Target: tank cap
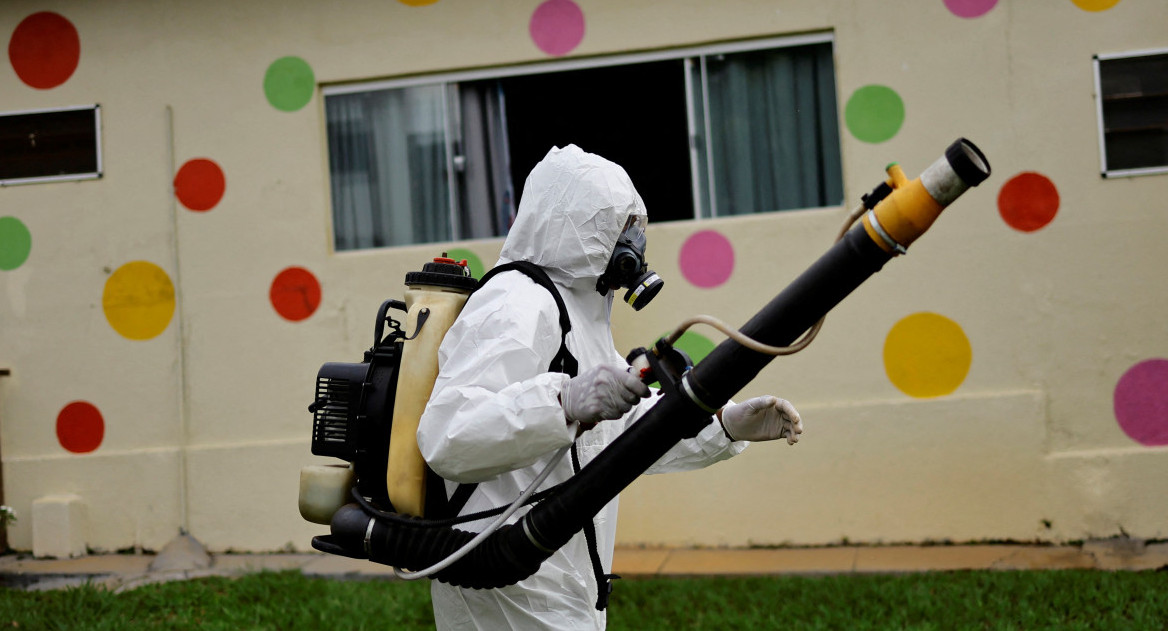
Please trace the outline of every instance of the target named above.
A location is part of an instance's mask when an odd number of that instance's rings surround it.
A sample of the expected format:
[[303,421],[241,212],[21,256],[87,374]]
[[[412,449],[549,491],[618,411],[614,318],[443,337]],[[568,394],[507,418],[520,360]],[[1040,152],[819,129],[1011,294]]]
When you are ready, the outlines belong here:
[[449,258],[444,254],[440,257],[435,257],[432,262],[424,263],[421,271],[410,272],[406,274],[405,281],[406,286],[421,285],[429,285],[469,291],[473,290],[477,286],[477,282],[470,274],[469,268],[466,260],[459,261]]

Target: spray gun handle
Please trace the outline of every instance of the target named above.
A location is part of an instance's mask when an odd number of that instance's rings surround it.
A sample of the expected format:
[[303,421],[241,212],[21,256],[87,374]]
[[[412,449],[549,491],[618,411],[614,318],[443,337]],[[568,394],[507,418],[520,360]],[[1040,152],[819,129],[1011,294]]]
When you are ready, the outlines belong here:
[[627,359],[631,367],[630,370],[637,378],[647,385],[656,381],[653,371],[648,358],[649,351],[643,347],[632,350]]
[[683,374],[693,367],[693,361],[685,352],[677,349],[663,338],[656,342],[653,349],[637,348],[630,352],[626,358],[633,371],[643,383],[647,385],[660,382],[663,386],[679,382]]

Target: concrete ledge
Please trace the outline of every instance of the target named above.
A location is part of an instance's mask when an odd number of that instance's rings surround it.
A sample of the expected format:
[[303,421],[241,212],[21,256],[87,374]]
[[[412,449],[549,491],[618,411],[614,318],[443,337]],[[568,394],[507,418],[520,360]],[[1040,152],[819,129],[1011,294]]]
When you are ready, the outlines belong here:
[[888,573],[971,570],[1055,570],[1080,569],[1141,571],[1168,567],[1168,543],[1145,544],[1137,541],[1117,539],[1088,542],[1082,545],[1051,546],[1041,545],[944,545],[852,546],[802,548],[746,549],[616,548],[612,572],[625,576],[745,575],[852,573]]
[[[853,546],[765,549],[692,549],[621,547],[616,549],[612,571],[624,577],[749,576],[840,574],[878,574],[941,571],[978,570],[1016,571],[1047,570],[1148,571],[1168,567],[1168,543],[1147,543],[1140,541],[1116,539],[1061,546],[1023,545],[951,545]],[[316,553],[292,553],[284,554],[214,554],[209,567],[186,570],[153,571],[155,554],[120,554],[98,555],[77,559],[36,559],[21,555],[0,555],[0,586],[32,590],[57,589],[88,583],[119,592],[154,583],[214,576],[235,576],[264,571],[298,571],[307,576],[343,580],[396,580],[392,568],[372,562]]]

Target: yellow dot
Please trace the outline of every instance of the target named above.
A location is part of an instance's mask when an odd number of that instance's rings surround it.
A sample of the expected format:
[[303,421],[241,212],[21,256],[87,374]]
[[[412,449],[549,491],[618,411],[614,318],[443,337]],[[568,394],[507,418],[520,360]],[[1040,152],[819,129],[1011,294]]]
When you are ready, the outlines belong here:
[[1095,12],[1107,10],[1113,8],[1121,0],[1072,0],[1076,6],[1084,10]]
[[935,397],[950,394],[958,388],[967,376],[972,360],[972,351],[969,341],[959,325],[948,318],[934,313],[920,312],[906,317],[895,324],[886,337],[883,354],[886,373],[893,384],[907,395],[919,398]]
[[175,310],[175,294],[173,285],[167,273],[155,264],[143,261],[134,261],[121,266],[107,280],[103,294],[103,309],[110,326],[124,337],[135,340],[146,340],[157,336],[167,328]]

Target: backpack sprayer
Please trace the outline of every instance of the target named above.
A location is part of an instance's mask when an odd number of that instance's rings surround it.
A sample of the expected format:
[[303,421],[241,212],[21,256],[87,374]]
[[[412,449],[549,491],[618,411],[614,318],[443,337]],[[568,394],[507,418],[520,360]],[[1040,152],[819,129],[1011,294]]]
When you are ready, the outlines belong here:
[[[959,138],[915,180],[909,181],[897,164],[887,166],[888,178],[867,195],[849,217],[835,244],[737,331],[706,315],[689,320],[649,349],[636,349],[629,360],[647,381],[660,381],[664,393],[652,408],[568,481],[534,496],[540,501],[516,522],[477,534],[454,528],[459,519],[438,519],[405,512],[393,502],[379,478],[387,469],[386,442],[392,451],[399,418],[394,407],[392,429],[386,421],[387,396],[392,392],[404,346],[411,341],[400,329],[383,338],[382,326],[389,308],[405,309],[414,323],[415,307],[388,300],[379,313],[375,343],[362,364],[325,364],[318,378],[312,453],[342,457],[354,465],[334,473],[302,473],[301,512],[310,521],[330,524],[332,534],[313,538],[314,549],[400,568],[431,568],[434,579],[467,588],[494,588],[513,584],[535,573],[542,562],[581,530],[600,510],[679,441],[696,436],[727,401],[757,375],[775,355],[794,353],[811,342],[829,311],[892,258],[901,254],[930,227],[947,205],[991,175],[989,161],[973,143]],[[672,345],[687,327],[700,322],[717,327],[730,336],[694,367]],[[473,285],[461,280],[458,287],[429,286],[427,290],[468,294]],[[397,400],[420,393],[404,393],[398,383]],[[424,387],[423,406],[431,390]],[[412,437],[398,441],[416,445]],[[458,264],[444,259],[434,264]]]

